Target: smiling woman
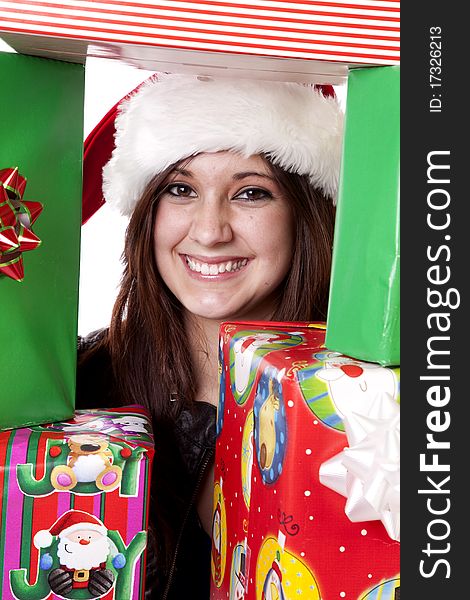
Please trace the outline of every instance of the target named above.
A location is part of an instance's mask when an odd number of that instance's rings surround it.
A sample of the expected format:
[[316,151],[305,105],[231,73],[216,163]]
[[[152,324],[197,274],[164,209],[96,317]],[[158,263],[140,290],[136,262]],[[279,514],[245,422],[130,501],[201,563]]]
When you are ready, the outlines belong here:
[[292,209],[286,196],[271,174],[267,163],[259,156],[243,157],[231,152],[201,153],[170,175],[171,182],[162,191],[156,213],[154,230],[156,266],[169,289],[191,315],[208,319],[269,319],[277,307],[277,289],[288,273],[292,257],[294,228]]
[[147,598],[207,598],[209,594],[210,553],[210,517],[212,501],[212,467],[218,387],[218,331],[222,320],[318,320],[326,317],[336,190],[341,152],[342,115],[336,99],[310,85],[160,75],[145,84],[121,104],[116,123],[115,150],[103,170],[103,190],[106,201],[130,217],[125,243],[123,279],[109,328],[80,341],[77,406],[92,407],[131,403],[143,403],[153,415],[158,457],[153,475]]

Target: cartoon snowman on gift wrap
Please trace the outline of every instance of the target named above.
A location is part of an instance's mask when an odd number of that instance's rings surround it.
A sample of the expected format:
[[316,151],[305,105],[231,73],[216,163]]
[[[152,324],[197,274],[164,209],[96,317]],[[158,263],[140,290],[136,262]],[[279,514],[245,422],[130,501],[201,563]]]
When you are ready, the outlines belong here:
[[392,369],[386,368],[378,364],[356,360],[336,352],[328,352],[315,355],[315,358],[324,362],[324,366],[315,373],[316,377],[327,384],[330,397],[338,414],[343,418],[352,412],[363,414],[368,414],[374,400],[378,394],[387,393],[396,401],[398,394],[398,380]]
[[304,340],[300,332],[264,332],[255,331],[251,332],[240,332],[242,335],[237,334],[233,339],[233,345],[231,345],[231,363],[230,367],[232,372],[233,382],[232,389],[237,403],[242,404],[246,401],[246,393],[249,392],[250,386],[254,373],[263,357],[270,352],[281,349],[298,346]]
[[267,573],[262,593],[262,600],[285,600],[285,596],[282,583],[282,573],[278,558],[276,558],[272,563],[271,567]]
[[238,393],[242,394],[245,390],[248,384],[253,358],[256,351],[259,347],[273,342],[279,339],[278,335],[270,333],[257,333],[252,335],[240,338],[235,342],[233,347],[235,358],[235,386]]
[[321,600],[322,596],[314,574],[304,558],[300,558],[285,548],[287,539],[285,535],[279,530],[277,539],[270,534],[264,538],[258,553],[256,565],[256,600],[290,600],[294,598],[304,598],[310,600]]

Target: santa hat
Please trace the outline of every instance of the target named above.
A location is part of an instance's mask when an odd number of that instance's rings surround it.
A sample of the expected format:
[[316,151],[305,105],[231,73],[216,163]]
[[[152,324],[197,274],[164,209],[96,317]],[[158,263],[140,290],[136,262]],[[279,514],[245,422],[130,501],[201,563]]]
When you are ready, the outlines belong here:
[[146,82],[121,102],[115,122],[115,146],[112,156],[103,169],[103,192],[105,200],[125,215],[130,215],[143,191],[153,177],[174,163],[202,152],[235,151],[247,157],[254,154],[265,154],[275,164],[290,172],[309,176],[311,183],[335,201],[338,185],[342,147],[343,114],[334,95],[324,94],[321,86],[306,84],[250,80],[215,79],[190,75],[159,74]]
[[[272,563],[270,572],[268,572],[268,576],[265,581],[265,586],[268,579],[271,571],[275,573],[282,584],[282,574],[281,569],[279,564],[275,559]],[[266,597],[265,591],[263,589],[262,594],[262,600],[267,600]]]
[[277,561],[273,561],[271,567],[272,571],[276,573],[278,578],[282,583],[282,574],[279,563]]
[[99,532],[103,535],[107,535],[107,530],[103,523],[98,518],[83,511],[75,510],[71,510],[61,515],[50,528],[49,530],[41,530],[36,533],[33,540],[34,546],[39,549],[49,547],[52,543],[54,536],[62,537],[67,536],[75,531],[84,530],[90,530]]

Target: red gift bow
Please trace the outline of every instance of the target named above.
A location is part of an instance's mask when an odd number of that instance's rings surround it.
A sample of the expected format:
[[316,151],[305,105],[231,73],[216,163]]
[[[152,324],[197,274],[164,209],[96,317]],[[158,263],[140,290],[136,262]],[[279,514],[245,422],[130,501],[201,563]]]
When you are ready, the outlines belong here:
[[34,250],[41,244],[41,240],[30,229],[43,209],[43,205],[38,202],[22,200],[23,195],[26,184],[26,180],[19,172],[17,167],[0,170],[0,275],[5,275],[17,281],[23,281],[24,273],[22,253],[26,251]]

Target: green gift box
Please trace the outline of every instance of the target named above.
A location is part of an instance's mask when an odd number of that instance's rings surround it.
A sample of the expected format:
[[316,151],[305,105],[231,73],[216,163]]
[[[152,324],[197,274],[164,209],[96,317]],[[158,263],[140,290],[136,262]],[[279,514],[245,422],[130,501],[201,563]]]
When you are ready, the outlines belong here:
[[75,399],[79,257],[83,135],[84,67],[78,64],[0,52],[0,70],[3,85],[0,100],[0,120],[2,133],[0,145],[0,252],[0,349],[2,356],[0,363],[0,429],[67,419],[73,415]]
[[328,348],[359,359],[389,365],[400,365],[400,311],[399,285],[400,263],[399,216],[399,162],[400,152],[399,92],[400,76],[399,67],[376,67],[352,70],[349,76],[342,168],[336,221],[326,343]]

